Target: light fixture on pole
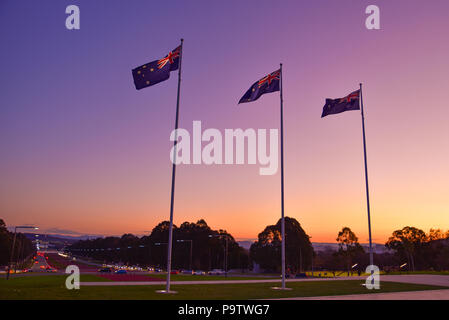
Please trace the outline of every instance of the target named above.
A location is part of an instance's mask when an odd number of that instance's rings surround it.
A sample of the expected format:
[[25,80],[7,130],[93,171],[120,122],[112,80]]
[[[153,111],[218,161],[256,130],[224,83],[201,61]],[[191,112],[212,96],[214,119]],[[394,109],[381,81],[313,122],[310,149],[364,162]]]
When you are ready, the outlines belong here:
[[192,254],[193,240],[189,240],[179,239],[181,240],[177,240],[177,242],[189,242],[190,244],[190,255],[189,266],[189,270],[192,270]]
[[227,234],[220,234],[216,235],[209,235],[209,238],[216,237],[222,238],[220,237],[225,237],[225,246],[224,263],[224,269],[226,279],[227,277],[227,270],[228,264],[227,260],[228,252],[228,238],[231,237]]
[[16,239],[17,233],[17,229],[33,229],[37,230],[38,228],[39,227],[31,226],[16,226],[14,229],[14,235],[11,252],[7,275],[6,279],[8,280],[10,275],[11,265],[12,267],[12,262],[14,255],[14,250]]

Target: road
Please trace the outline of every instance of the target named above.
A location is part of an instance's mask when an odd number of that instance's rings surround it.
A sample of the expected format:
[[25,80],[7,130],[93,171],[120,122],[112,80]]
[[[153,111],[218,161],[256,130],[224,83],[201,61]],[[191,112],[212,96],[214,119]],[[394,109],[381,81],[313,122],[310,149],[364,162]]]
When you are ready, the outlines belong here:
[[50,266],[45,258],[43,253],[38,252],[38,253],[36,256],[35,264],[34,262],[33,265],[31,269],[34,272],[42,272],[46,270],[46,268],[50,267]]

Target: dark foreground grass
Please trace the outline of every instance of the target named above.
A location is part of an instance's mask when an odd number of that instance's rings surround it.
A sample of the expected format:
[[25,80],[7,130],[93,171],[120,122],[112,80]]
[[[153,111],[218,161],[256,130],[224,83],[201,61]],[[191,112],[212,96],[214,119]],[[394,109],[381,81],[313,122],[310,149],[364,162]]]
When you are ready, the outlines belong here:
[[[412,291],[439,289],[444,287],[424,285],[387,282],[381,282],[381,290],[368,290],[362,285],[363,281],[358,280],[301,282],[287,283],[287,287],[294,289],[290,291],[276,291],[271,289],[274,283],[239,284],[173,285],[172,289],[179,292],[175,295],[158,294],[154,291],[165,288],[157,285],[145,286],[82,286],[80,290],[66,290],[65,285],[66,276],[62,275],[53,276],[17,277],[6,281],[4,278],[0,279],[0,299],[85,299],[89,300],[118,299],[194,299],[199,300],[208,299],[257,299],[332,295],[363,294],[389,292]],[[81,281],[92,281],[93,275],[81,275]]]

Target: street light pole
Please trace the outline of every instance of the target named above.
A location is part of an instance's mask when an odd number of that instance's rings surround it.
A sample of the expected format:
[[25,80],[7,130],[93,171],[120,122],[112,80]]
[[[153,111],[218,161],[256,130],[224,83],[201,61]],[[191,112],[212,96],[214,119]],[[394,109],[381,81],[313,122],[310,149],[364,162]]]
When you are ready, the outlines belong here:
[[190,254],[189,267],[190,269],[188,270],[192,270],[192,254],[193,240],[184,240],[180,239],[182,240],[177,240],[177,242],[189,242],[190,244]]
[[9,280],[10,274],[10,272],[14,255],[14,250],[16,239],[17,233],[17,229],[33,229],[37,230],[38,228],[39,227],[29,226],[16,226],[14,229],[14,235],[11,252],[7,275],[6,279]]
[[14,254],[14,248],[16,239],[16,235],[17,227],[15,227],[14,232],[14,236],[11,251],[9,264],[8,269],[7,275],[6,279],[9,280],[10,272],[12,265],[13,258]]
[[209,235],[210,239],[212,237],[225,237],[225,241],[224,256],[224,266],[225,276],[227,279],[227,265],[228,247],[228,241],[229,235],[227,234],[219,234],[217,235]]
[[19,239],[21,238],[17,239],[18,243],[17,252],[17,258],[15,259],[14,268],[14,273],[15,273],[17,268],[19,268],[21,259],[21,252],[23,245],[23,239]]
[[228,260],[227,262],[228,258],[228,238],[226,235],[225,240],[225,249],[226,247],[225,252],[225,278],[227,278],[228,268]]
[[[167,245],[169,244],[167,243],[154,243],[154,245],[158,246]],[[167,271],[168,273],[168,269],[167,267]]]
[[190,240],[190,257],[189,270],[192,270],[192,260],[193,246],[193,242],[194,241]]
[[314,276],[314,272],[313,261],[314,257],[313,253],[313,249],[312,249],[311,264],[312,274],[312,278]]

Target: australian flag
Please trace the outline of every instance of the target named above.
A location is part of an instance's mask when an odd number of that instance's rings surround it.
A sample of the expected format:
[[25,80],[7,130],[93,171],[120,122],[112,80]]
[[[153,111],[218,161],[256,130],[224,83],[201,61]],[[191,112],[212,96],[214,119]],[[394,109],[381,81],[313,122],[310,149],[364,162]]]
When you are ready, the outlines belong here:
[[238,104],[242,103],[251,102],[257,100],[262,94],[278,91],[280,90],[280,79],[281,73],[280,69],[276,71],[269,74],[263,78],[253,84],[240,100]]
[[136,89],[139,90],[146,87],[151,86],[168,79],[171,71],[177,70],[179,67],[179,63],[181,52],[181,46],[178,46],[177,48],[170,52],[163,58],[159,60],[153,61],[138,67],[132,70],[132,73]]
[[335,99],[326,99],[326,103],[325,103],[321,117],[324,117],[331,114],[337,114],[345,111],[352,110],[360,110],[359,104],[360,94],[360,90],[357,90],[343,98]]

